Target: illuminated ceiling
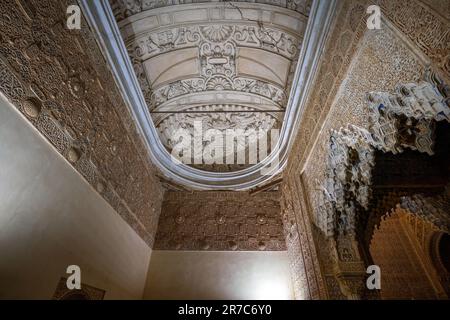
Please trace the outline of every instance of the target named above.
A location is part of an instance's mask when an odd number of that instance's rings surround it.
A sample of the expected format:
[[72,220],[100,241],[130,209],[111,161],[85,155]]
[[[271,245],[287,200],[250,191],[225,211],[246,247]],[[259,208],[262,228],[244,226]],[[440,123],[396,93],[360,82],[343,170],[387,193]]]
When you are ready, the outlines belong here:
[[[152,159],[166,177],[176,183],[195,189],[226,189],[237,190],[248,189],[268,182],[282,170],[298,121],[310,82],[314,74],[320,50],[329,25],[334,1],[312,3],[308,0],[285,1],[274,0],[230,2],[226,1],[177,1],[114,0],[102,1],[98,3],[82,2],[86,16],[92,28],[96,30],[101,44],[123,93],[126,97],[147,142]],[[174,162],[170,155],[171,150],[178,141],[173,136],[180,128],[186,130],[196,140],[193,123],[197,120],[201,122],[204,129],[216,129],[224,132],[228,129],[235,129],[268,131],[273,128],[281,129],[276,145],[261,145],[268,157],[259,157],[258,164],[213,165],[206,163],[188,165]],[[246,150],[252,147],[251,139],[246,139],[241,147]]]

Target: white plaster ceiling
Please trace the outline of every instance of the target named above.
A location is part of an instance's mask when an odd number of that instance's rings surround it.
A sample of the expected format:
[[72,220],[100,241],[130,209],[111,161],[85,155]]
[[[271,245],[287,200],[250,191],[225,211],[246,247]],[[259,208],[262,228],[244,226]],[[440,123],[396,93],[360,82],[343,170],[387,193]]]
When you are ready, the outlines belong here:
[[[281,127],[288,98],[308,18],[310,1],[306,0],[287,1],[279,0],[245,1],[240,2],[167,0],[163,1],[135,0],[110,0],[111,5],[148,107],[163,144],[170,151],[173,146],[171,134],[180,128],[188,128],[193,135],[193,120],[203,121],[204,127],[222,130],[235,128],[268,130]],[[196,166],[204,170],[217,171],[239,170],[243,166],[214,166],[202,164]]]

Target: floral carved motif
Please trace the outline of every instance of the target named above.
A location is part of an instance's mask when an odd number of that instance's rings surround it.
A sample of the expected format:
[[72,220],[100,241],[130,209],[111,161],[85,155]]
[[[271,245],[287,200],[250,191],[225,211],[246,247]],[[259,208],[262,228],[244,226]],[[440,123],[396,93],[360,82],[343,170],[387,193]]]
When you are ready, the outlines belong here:
[[5,0],[0,3],[0,90],[49,141],[56,149],[117,212],[139,235],[150,247],[153,243],[163,190],[154,174],[154,170],[128,111],[91,31],[83,20],[81,31],[66,29],[66,10],[71,1],[42,0],[36,1],[15,1]]
[[275,192],[265,192],[251,196],[242,192],[206,192],[167,192],[164,201],[154,248],[160,250],[209,250],[232,251],[248,250],[253,251],[277,251],[286,249],[282,229],[281,219],[279,213],[279,194]]

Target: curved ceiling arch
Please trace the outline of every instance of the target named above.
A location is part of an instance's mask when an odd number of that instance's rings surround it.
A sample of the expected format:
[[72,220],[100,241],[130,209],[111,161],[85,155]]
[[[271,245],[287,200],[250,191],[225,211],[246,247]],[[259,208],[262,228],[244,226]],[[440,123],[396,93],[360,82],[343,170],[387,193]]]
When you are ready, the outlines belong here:
[[259,65],[260,66],[263,72],[267,70],[268,74],[274,76],[272,77],[276,79],[279,81],[273,80],[271,81],[267,79],[263,79],[263,77],[259,77],[258,75],[253,75],[249,73],[242,72],[243,75],[252,76],[258,79],[263,81],[265,80],[269,83],[271,83],[275,85],[279,85],[286,82],[287,78],[283,79],[279,74],[279,73],[274,70],[274,67],[271,67],[270,64],[263,62],[259,61],[255,58],[244,57],[240,57],[243,62],[248,61],[255,65],[250,64],[247,68],[252,69],[252,67],[256,67],[257,70]]
[[[229,1],[221,6],[216,3],[201,3],[201,10],[190,16],[185,13],[196,8],[191,5],[181,5],[175,10],[173,6],[143,11],[119,22],[120,31],[111,8],[106,0],[92,2],[87,0],[80,1],[87,20],[96,33],[101,47],[146,144],[153,162],[167,178],[193,189],[221,189],[244,190],[260,185],[268,181],[282,170],[287,158],[287,154],[296,131],[311,81],[314,75],[321,48],[329,28],[335,1],[315,1],[312,6],[306,30],[296,34],[298,40],[302,39],[301,49],[291,53],[288,38],[293,36],[285,31],[286,29],[295,30],[305,26],[305,15],[284,8],[258,4],[235,2],[229,7]],[[247,36],[260,34],[258,48],[265,48],[260,52],[275,51],[279,54],[282,50],[284,56],[291,55],[289,69],[290,74],[284,88],[285,103],[274,103],[273,97],[277,97],[277,91],[271,91],[269,105],[285,112],[279,139],[269,155],[258,163],[241,170],[230,172],[210,172],[186,165],[174,160],[161,138],[161,132],[154,123],[155,114],[151,112],[161,105],[170,106],[173,98],[180,102],[182,95],[165,96],[166,100],[159,104],[155,103],[154,95],[162,88],[150,88],[146,76],[144,63],[152,56],[151,50],[156,47],[157,54],[177,50],[177,40],[187,40],[186,33],[190,33],[193,41],[198,49],[199,73],[204,85],[188,93],[198,99],[207,92],[213,96],[222,90],[226,94],[244,97],[262,92],[259,88],[253,92],[249,89],[259,85],[270,91],[269,83],[257,83],[258,80],[242,77],[233,59],[239,56],[236,51],[244,50],[252,45],[242,45],[244,31],[247,32],[246,42],[253,38]],[[183,110],[191,111],[198,107],[213,106],[212,114],[218,112],[217,104],[203,104],[199,101],[194,102],[185,99],[188,103]],[[240,30],[238,25],[231,29],[227,24],[219,24],[226,17],[230,20],[240,20],[244,22]],[[181,78],[171,85],[182,89],[190,84],[183,83]],[[259,110],[261,123],[273,116]],[[158,30],[156,43],[148,26],[153,23],[153,29]],[[258,104],[247,103],[248,113],[259,108]],[[271,32],[278,32],[278,39],[271,33],[266,33],[270,24]],[[229,120],[232,116],[222,117],[216,114],[215,118]],[[234,112],[243,106],[236,104],[235,109],[225,112]],[[259,29],[251,29],[248,24],[256,24]],[[210,24],[213,19],[218,24],[214,27]],[[229,100],[225,100],[224,105],[231,105]],[[183,20],[186,17],[197,22]],[[277,24],[282,25],[279,29],[275,28]],[[176,107],[178,103],[173,103],[171,107]],[[141,41],[147,39],[146,44]],[[294,90],[287,90],[292,86]],[[285,18],[281,19],[283,13]]]

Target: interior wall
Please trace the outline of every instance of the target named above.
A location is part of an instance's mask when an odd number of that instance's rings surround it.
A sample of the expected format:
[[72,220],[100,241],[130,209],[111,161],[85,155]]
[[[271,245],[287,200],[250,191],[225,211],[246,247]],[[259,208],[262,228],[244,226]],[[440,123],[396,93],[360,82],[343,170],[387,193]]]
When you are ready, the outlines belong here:
[[81,269],[81,282],[106,291],[104,299],[142,298],[151,251],[149,247],[111,207],[29,123],[0,94],[0,298],[17,299],[51,299],[61,277],[67,277],[66,270],[68,265],[77,264]]
[[144,299],[275,299],[293,299],[293,291],[290,277],[287,253],[283,251],[270,252],[246,251],[235,252],[227,251],[167,251],[153,250],[148,276]]
[[231,191],[200,191],[194,192],[170,191],[165,193],[155,241],[153,248],[157,250],[179,250],[196,251],[200,250],[219,251],[227,250],[234,251],[281,251],[286,250],[279,205],[279,193],[275,191],[261,192],[254,194],[243,191],[239,192]]
[[[304,169],[299,168],[303,183],[301,189],[305,189],[306,195],[311,209],[310,214],[314,222],[319,212],[320,200],[320,193],[316,191],[321,189],[328,161],[328,155],[330,148],[330,134],[333,130],[337,130],[350,124],[363,128],[368,128],[369,110],[366,100],[366,92],[381,91],[392,92],[397,84],[403,82],[418,82],[424,72],[425,68],[422,58],[410,49],[406,40],[399,35],[397,31],[383,23],[383,30],[365,31],[343,81],[336,95],[315,141],[310,154],[305,160]],[[331,252],[322,246],[317,245],[322,271],[326,280],[329,299],[341,299],[342,295],[330,257]],[[315,238],[316,243],[326,243],[319,231]]]

